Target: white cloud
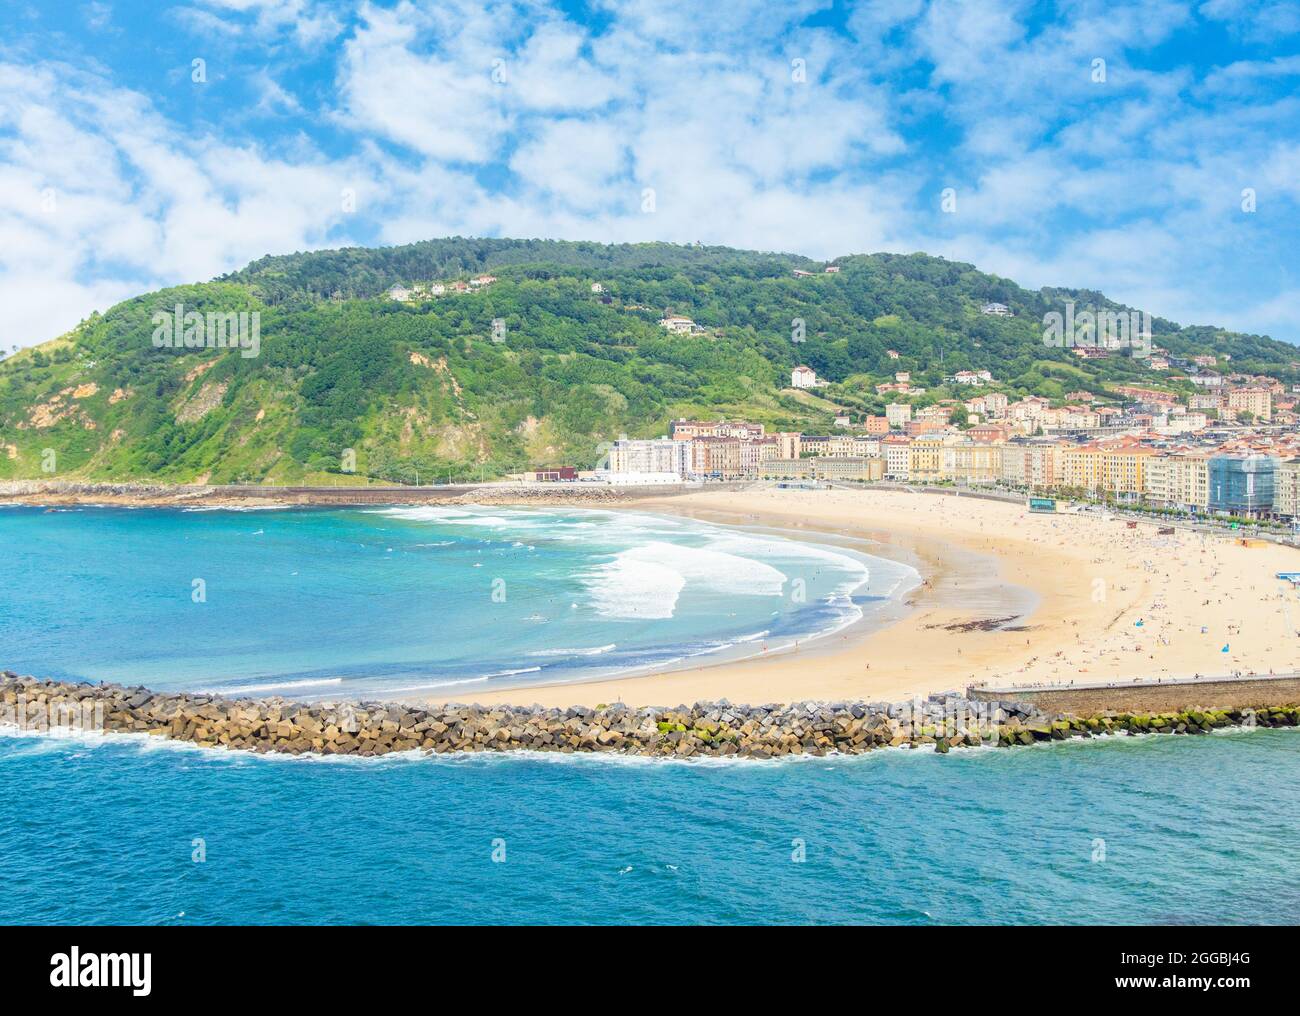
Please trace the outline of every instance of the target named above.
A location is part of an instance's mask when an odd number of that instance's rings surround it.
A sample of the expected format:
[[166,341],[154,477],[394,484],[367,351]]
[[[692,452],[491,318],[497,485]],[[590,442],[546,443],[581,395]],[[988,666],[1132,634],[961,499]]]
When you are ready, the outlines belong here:
[[63,65],[23,68],[0,64],[0,127],[13,132],[0,140],[0,285],[12,300],[6,344],[28,344],[52,337],[108,302],[160,285],[208,278],[266,253],[320,244],[344,218],[340,190],[369,172],[349,163],[309,162],[290,163],[211,136],[182,137],[136,93],[110,87],[94,75]]
[[486,24],[466,25],[466,32],[452,37],[454,44],[446,53],[416,53],[412,48],[422,28],[433,24],[429,16],[404,3],[392,11],[367,4],[363,11],[364,23],[344,45],[340,86],[344,107],[343,123],[359,132],[380,135],[424,155],[442,160],[483,162],[493,154],[512,123],[503,108],[505,86],[492,80],[493,59],[501,59],[501,50],[491,43]]

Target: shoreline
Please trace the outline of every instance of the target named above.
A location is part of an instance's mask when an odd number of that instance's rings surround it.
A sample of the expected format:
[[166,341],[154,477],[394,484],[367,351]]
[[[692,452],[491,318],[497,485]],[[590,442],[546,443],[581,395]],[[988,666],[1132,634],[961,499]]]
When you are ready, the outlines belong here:
[[[792,539],[832,536],[854,550],[916,567],[923,580],[903,597],[906,613],[883,625],[871,614],[840,631],[781,651],[645,673],[524,686],[475,694],[481,704],[532,703],[559,706],[706,700],[761,701],[899,699],[973,685],[1039,685],[1179,678],[1201,673],[1293,671],[1300,660],[1300,603],[1273,578],[1278,570],[1300,570],[1300,550],[1279,545],[1257,546],[1185,531],[1160,536],[1157,524],[1078,514],[1032,515],[1022,505],[970,498],[940,498],[891,490],[783,490],[750,486],[689,492],[563,489],[471,491],[444,498],[420,497],[421,503],[578,507],[648,512],[773,532]],[[303,503],[208,503],[208,498],[136,487],[107,499],[102,487],[59,495],[63,503],[147,507],[301,507]],[[431,703],[448,701],[442,694],[406,695],[400,701]],[[49,490],[22,496],[25,503],[55,504]]]
[[[508,482],[425,486],[382,486],[336,487],[219,485],[186,485],[143,482],[111,483],[107,482],[19,481],[0,481],[0,506],[57,507],[66,506],[156,508],[182,508],[186,507],[288,509],[313,507],[338,509],[385,506],[480,504],[534,506],[602,507],[673,496],[703,488],[698,484],[662,485],[627,487],[595,484],[519,483]],[[714,484],[715,488],[745,488],[749,482]]]

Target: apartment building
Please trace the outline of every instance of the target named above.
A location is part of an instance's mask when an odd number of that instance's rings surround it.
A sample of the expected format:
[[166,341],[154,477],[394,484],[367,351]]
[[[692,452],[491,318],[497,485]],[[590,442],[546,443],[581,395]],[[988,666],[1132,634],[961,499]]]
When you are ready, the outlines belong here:
[[992,483],[1001,478],[1003,445],[963,441],[959,443],[945,444],[941,449],[941,474],[944,479],[950,479],[960,483]]
[[880,440],[863,435],[831,435],[819,450],[821,456],[833,458],[863,457],[880,454]]
[[743,475],[741,441],[735,438],[716,436],[705,436],[692,439],[689,443],[692,458],[691,471],[697,475],[731,478]]
[[1159,506],[1185,511],[1206,513],[1209,505],[1209,455],[1191,451],[1177,451],[1153,456],[1146,462],[1144,476],[1144,496],[1146,500]]
[[1002,461],[1001,480],[1008,485],[1028,489],[1050,488],[1061,484],[1063,472],[1062,467],[1064,445],[1057,442],[1035,442],[1013,441],[1002,446]]
[[669,436],[675,440],[690,440],[702,437],[723,437],[744,440],[755,440],[765,436],[764,425],[740,421],[692,421],[684,419],[678,419],[669,424]]
[[798,459],[801,454],[801,440],[802,436],[800,432],[777,432],[772,436],[775,440],[775,454],[770,457],[786,459]]
[[1007,396],[1001,393],[990,393],[967,400],[964,404],[969,412],[994,417],[1005,415],[1009,402]]
[[799,444],[801,457],[809,457],[827,454],[832,438],[826,435],[802,435]]
[[777,439],[773,437],[763,437],[757,439],[740,441],[740,474],[746,476],[756,476],[760,474],[763,460],[774,458],[779,446]]
[[1227,408],[1235,414],[1249,412],[1256,421],[1270,422],[1272,418],[1272,392],[1268,388],[1260,386],[1239,388],[1228,391],[1226,398]]
[[889,403],[886,407],[886,420],[890,427],[901,428],[912,419],[912,408],[910,404]]
[[943,437],[930,435],[916,438],[907,446],[908,458],[907,475],[909,479],[922,482],[929,481],[937,481],[943,478],[943,449],[946,441]]
[[894,434],[881,439],[881,447],[885,463],[885,476],[893,479],[904,480],[910,479],[910,449],[911,439],[903,435]]
[[1292,519],[1300,518],[1300,458],[1277,461],[1275,465],[1274,476],[1274,496],[1273,509],[1275,514]]
[[664,438],[654,439],[621,439],[614,442],[609,459],[609,470],[615,474],[648,474],[673,473],[679,476],[685,476],[691,469],[691,448],[689,443]]
[[1132,442],[1098,443],[1066,447],[1062,455],[1062,486],[1125,496],[1136,496],[1144,494],[1145,466],[1156,451]]
[[811,389],[819,387],[817,375],[813,369],[805,365],[799,365],[791,371],[791,387],[798,389]]

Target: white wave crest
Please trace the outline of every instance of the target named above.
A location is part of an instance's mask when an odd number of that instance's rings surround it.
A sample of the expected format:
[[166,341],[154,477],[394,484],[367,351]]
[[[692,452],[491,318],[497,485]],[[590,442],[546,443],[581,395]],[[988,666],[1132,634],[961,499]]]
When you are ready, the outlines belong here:
[[661,542],[651,542],[622,552],[584,577],[592,607],[602,616],[627,619],[664,619],[673,617],[679,597],[688,584],[695,590],[723,595],[781,596],[787,576],[770,564],[750,558],[705,548],[694,548]]
[[560,648],[534,651],[526,655],[533,657],[593,656],[604,654],[618,647],[615,642],[602,646],[587,648]]
[[337,677],[325,679],[309,679],[281,682],[273,682],[245,685],[228,688],[201,690],[202,694],[236,694],[293,689],[307,687],[329,686],[342,684],[344,678]]

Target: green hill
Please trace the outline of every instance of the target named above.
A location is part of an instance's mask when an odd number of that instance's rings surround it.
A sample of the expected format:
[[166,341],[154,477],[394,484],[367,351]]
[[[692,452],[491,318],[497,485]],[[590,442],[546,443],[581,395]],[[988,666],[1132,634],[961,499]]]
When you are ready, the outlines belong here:
[[[988,369],[1012,398],[1031,393],[1057,398],[1080,388],[1103,394],[1109,382],[1188,388],[1178,371],[1155,372],[1141,359],[1085,360],[1042,342],[1043,316],[1069,297],[1085,307],[1122,309],[1095,292],[1030,291],[966,265],[924,255],[868,255],[837,258],[837,275],[800,256],[664,244],[632,245],[454,238],[383,249],[357,248],[262,258],[228,277],[139,296],[93,316],[66,335],[0,362],[0,477],[302,482],[335,480],[354,458],[357,475],[390,480],[499,475],[531,466],[596,463],[600,445],[620,435],[656,436],[674,416],[743,417],[781,428],[827,429],[831,403],[859,412],[883,411],[873,387],[903,369],[928,390],[919,403],[972,394],[945,386],[942,378],[962,369]],[[1297,348],[1271,339],[1154,319],[1155,342],[1176,356],[1231,354],[1231,368],[1297,381]],[[260,350],[157,347],[155,314],[179,306],[186,312],[260,314]],[[393,300],[389,287],[467,281],[483,272],[497,280],[470,292]],[[790,369],[802,361],[834,383],[809,401],[788,390]],[[670,336],[657,322],[666,313],[690,316],[705,333]],[[987,300],[1007,304],[1014,317],[982,315]],[[803,342],[791,340],[796,318],[803,321]]]

